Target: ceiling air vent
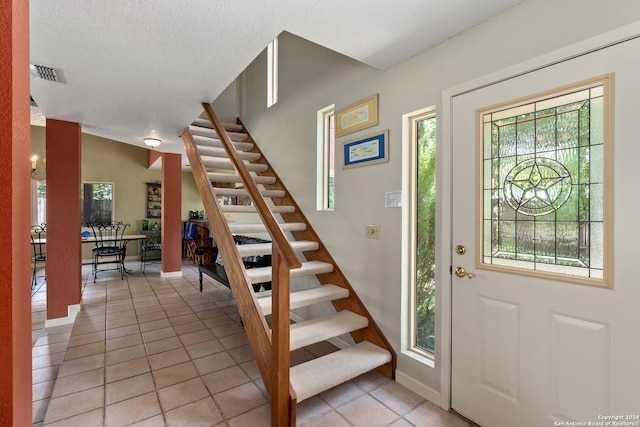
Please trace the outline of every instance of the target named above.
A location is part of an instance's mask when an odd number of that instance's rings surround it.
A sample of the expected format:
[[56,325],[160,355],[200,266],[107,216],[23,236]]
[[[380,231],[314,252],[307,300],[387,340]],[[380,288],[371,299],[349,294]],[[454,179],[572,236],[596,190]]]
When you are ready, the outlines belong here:
[[57,75],[56,70],[53,68],[41,65],[34,64],[30,64],[31,73],[36,77],[49,81],[60,82]]

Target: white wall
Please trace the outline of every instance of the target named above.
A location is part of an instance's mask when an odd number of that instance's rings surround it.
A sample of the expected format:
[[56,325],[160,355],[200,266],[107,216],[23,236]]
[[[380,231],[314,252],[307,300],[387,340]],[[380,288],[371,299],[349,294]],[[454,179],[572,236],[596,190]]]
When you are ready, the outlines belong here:
[[[447,390],[440,396],[441,378],[440,365],[430,368],[401,353],[401,280],[401,231],[402,211],[397,208],[384,208],[384,192],[401,189],[402,167],[402,115],[434,104],[441,115],[442,92],[447,89],[640,19],[640,2],[632,0],[528,0],[522,4],[387,71],[377,70],[287,33],[280,35],[279,103],[266,110],[266,54],[262,54],[249,66],[238,81],[241,118],[295,198],[326,245],[398,353],[398,372],[403,380],[414,379],[413,387],[442,406],[448,406]],[[316,212],[316,189],[316,112],[330,104],[340,108],[374,93],[379,93],[379,126],[354,135],[388,128],[390,140],[390,163],[346,170],[336,169],[336,209],[332,212]],[[381,224],[381,240],[364,239],[365,224]],[[440,270],[448,270],[447,253]],[[440,203],[448,203],[448,196],[440,194]],[[439,286],[449,286],[448,274]]]

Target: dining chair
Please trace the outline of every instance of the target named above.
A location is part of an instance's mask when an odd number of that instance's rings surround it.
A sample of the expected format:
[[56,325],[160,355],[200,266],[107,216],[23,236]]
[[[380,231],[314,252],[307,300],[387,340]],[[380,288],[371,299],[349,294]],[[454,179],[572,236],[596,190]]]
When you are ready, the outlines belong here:
[[32,277],[31,288],[34,289],[37,283],[37,277],[41,277],[46,281],[46,273],[43,275],[37,276],[37,266],[38,262],[45,263],[45,273],[46,271],[46,244],[44,240],[46,237],[46,224],[37,225],[31,226],[31,242],[33,254],[32,259],[33,268]]
[[149,259],[149,253],[152,251],[162,251],[161,236],[161,232],[159,231],[151,232],[148,234],[146,239],[141,242],[140,251],[141,269],[144,275],[145,271],[145,267],[146,263],[151,261],[156,262],[158,258],[154,256],[152,259]]
[[[92,270],[94,277],[94,283],[96,282],[98,271],[116,270],[120,272],[121,278],[124,278],[124,263],[126,248],[126,243],[122,238],[126,229],[130,225],[120,222],[100,223],[90,223],[89,225],[96,239],[96,244],[92,251],[92,256],[93,266]],[[115,267],[109,268],[99,268],[100,265],[115,264]]]

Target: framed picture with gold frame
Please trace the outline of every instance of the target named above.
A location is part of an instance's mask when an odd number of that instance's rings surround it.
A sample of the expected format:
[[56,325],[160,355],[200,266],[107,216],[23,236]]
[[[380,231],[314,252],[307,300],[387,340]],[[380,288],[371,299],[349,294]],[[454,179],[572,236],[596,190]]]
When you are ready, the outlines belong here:
[[335,135],[338,137],[354,132],[374,126],[378,124],[378,94],[375,94],[339,110],[335,114]]

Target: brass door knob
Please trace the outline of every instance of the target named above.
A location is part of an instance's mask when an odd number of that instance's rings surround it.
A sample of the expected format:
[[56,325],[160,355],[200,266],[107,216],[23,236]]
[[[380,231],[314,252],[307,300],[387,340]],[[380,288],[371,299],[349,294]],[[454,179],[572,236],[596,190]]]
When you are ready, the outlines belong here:
[[457,277],[461,277],[461,278],[466,276],[467,277],[470,279],[474,277],[475,276],[471,273],[468,273],[464,268],[459,266],[460,267],[456,267],[454,272]]

